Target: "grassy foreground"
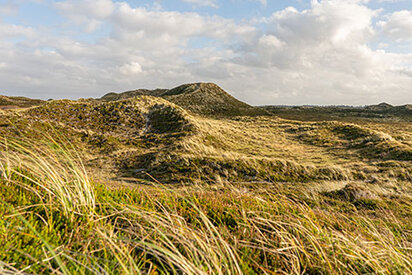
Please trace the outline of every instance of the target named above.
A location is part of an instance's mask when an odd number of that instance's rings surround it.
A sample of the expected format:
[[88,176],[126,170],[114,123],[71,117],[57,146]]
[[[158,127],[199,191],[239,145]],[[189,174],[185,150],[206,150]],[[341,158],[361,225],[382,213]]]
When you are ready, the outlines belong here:
[[76,150],[65,141],[49,139],[43,142],[26,141],[9,139],[0,142],[0,216],[0,273],[109,274],[342,274],[368,273],[403,274],[412,273],[411,246],[412,238],[411,199],[403,196],[352,198],[351,187],[339,192],[310,192],[301,185],[297,187],[292,183],[278,183],[220,184],[165,186],[154,180],[143,185],[112,187],[96,182],[88,175]]

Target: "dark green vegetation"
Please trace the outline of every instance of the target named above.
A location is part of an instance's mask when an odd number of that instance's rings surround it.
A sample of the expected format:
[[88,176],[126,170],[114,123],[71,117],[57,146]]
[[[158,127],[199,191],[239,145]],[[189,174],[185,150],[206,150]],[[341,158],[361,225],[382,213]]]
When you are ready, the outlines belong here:
[[362,108],[314,108],[264,107],[269,112],[276,112],[276,116],[257,112],[255,108],[234,100],[214,84],[191,84],[168,90],[140,90],[117,95],[110,94],[99,100],[37,102],[34,107],[0,111],[0,213],[3,218],[0,224],[0,273],[23,271],[27,273],[200,274],[354,274],[365,273],[408,274],[412,272],[412,126],[410,113],[391,109],[409,109],[384,105]]
[[118,94],[114,93],[110,93],[102,97],[101,100],[105,101],[109,101],[132,98],[137,96],[146,95],[158,97],[161,97],[182,107],[187,110],[200,115],[223,116],[256,115],[267,115],[268,113],[264,110],[249,105],[236,99],[215,84],[211,83],[196,83],[194,84],[185,84],[169,90],[165,89],[147,90],[138,90],[126,92]]
[[262,106],[261,108],[271,113],[286,119],[309,120],[313,121],[326,120],[339,120],[356,122],[360,119],[365,120],[381,122],[394,120],[396,121],[403,120],[411,122],[412,116],[412,105],[410,104],[399,106],[395,106],[385,103],[361,107],[341,106],[328,106],[324,107],[314,106]]
[[14,109],[18,108],[36,106],[40,105],[45,102],[44,101],[36,99],[32,99],[24,97],[13,97],[1,96],[0,94],[0,110],[5,109]]

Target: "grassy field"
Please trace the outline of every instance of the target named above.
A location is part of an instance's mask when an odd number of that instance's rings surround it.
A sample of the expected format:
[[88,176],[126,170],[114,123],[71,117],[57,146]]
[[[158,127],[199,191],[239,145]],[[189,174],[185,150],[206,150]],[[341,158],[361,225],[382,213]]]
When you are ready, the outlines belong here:
[[0,214],[0,273],[59,274],[360,274],[412,274],[412,126],[407,115],[389,119],[348,117],[339,119],[313,119],[313,113],[301,113],[299,119],[271,115],[259,116],[209,117],[190,112],[161,98],[141,96],[134,98],[110,102],[86,101],[50,101],[38,107],[0,111]]

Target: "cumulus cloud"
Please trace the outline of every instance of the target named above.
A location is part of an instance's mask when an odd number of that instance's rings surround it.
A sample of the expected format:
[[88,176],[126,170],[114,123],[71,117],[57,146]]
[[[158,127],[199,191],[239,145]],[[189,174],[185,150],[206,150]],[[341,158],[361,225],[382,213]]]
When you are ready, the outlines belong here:
[[73,0],[71,1],[56,2],[55,5],[60,11],[63,15],[71,19],[74,23],[79,24],[84,24],[87,32],[92,32],[96,30],[104,20],[112,14],[115,8],[115,4],[110,0]]
[[247,35],[254,31],[254,27],[246,25],[240,25],[231,20],[215,16],[202,16],[196,13],[164,12],[166,11],[151,11],[144,8],[132,8],[127,4],[123,3],[118,5],[118,8],[112,16],[112,22],[117,27],[117,31],[124,32],[141,32],[145,35],[155,37],[163,36],[178,40],[185,38],[199,36],[208,37],[225,40],[235,35]]
[[412,41],[412,11],[406,10],[401,10],[385,16],[385,19],[378,22],[377,24],[387,36],[398,41]]
[[143,70],[141,66],[138,62],[130,62],[132,63],[125,64],[120,67],[120,72],[126,75],[135,75],[139,74],[143,72]]
[[2,23],[1,25],[0,23],[0,37],[4,39],[9,38],[23,37],[26,38],[34,37],[36,35],[36,31],[32,28],[30,27],[18,26],[20,25]]
[[[275,12],[270,16],[251,22],[238,22],[232,19],[189,12],[167,11],[145,7],[132,7],[124,2],[108,0],[72,0],[55,2],[54,6],[67,21],[59,26],[67,35],[51,35],[53,29],[46,33],[41,29],[8,24],[0,22],[0,79],[3,89],[8,89],[12,93],[24,92],[31,96],[75,98],[100,95],[111,90],[119,91],[140,88],[172,87],[185,82],[201,81],[216,82],[235,96],[252,104],[364,104],[385,101],[395,104],[410,103],[410,88],[412,84],[412,54],[390,52],[390,41],[385,41],[385,50],[374,50],[368,45],[383,30],[390,39],[404,39],[409,36],[407,28],[399,26],[401,21],[396,13],[380,18],[377,28],[373,23],[380,14],[365,5],[365,1],[355,0],[342,1],[338,0],[313,1],[309,9],[301,10],[291,7]],[[85,29],[86,35],[95,38],[88,40],[80,39],[85,33],[80,29]],[[395,26],[400,30],[388,35]]]
[[199,6],[207,6],[215,8],[218,8],[218,6],[216,2],[216,0],[183,0],[184,2],[193,4]]
[[299,11],[292,7],[276,12],[269,18],[263,20],[267,25],[267,33],[263,34],[256,42],[245,47],[245,51],[237,61],[246,65],[251,64],[257,66],[269,67],[273,66],[283,69],[307,69],[327,67],[334,70],[363,73],[368,69],[368,62],[370,62],[370,52],[365,44],[373,33],[371,22],[375,12],[360,4],[341,1],[324,1],[319,3],[315,1],[310,10]]

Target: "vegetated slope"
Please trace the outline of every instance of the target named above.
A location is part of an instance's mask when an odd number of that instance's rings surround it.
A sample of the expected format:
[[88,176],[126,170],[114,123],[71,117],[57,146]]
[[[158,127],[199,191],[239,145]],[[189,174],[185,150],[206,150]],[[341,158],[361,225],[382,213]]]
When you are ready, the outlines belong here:
[[202,115],[223,116],[259,115],[269,114],[266,111],[249,105],[236,99],[217,85],[212,83],[195,83],[193,84],[185,84],[169,90],[162,89],[152,90],[146,90],[142,89],[118,94],[114,93],[110,93],[102,97],[101,99],[107,101],[117,100],[127,98],[143,95],[149,95],[158,97],[162,97],[178,105],[191,112]]
[[[41,120],[54,123],[79,134],[85,144],[95,155],[93,159],[105,164],[107,171],[116,178],[124,178],[147,179],[147,173],[165,183],[188,182],[213,182],[217,180],[236,182],[265,181],[297,181],[301,182],[319,180],[370,180],[375,177],[384,179],[393,178],[403,180],[412,179],[412,170],[404,163],[412,160],[412,144],[388,134],[368,127],[339,122],[307,122],[291,121],[269,116],[227,118],[214,118],[191,115],[180,107],[161,98],[145,96],[122,100],[105,102],[83,102],[64,100],[52,101],[39,107],[32,108],[23,113],[29,120]],[[180,89],[172,90],[167,96],[182,94]],[[386,163],[380,162],[392,161],[391,172]],[[359,163],[363,166],[360,170]]]
[[387,103],[382,103],[375,105],[371,105],[363,107],[364,110],[380,112],[395,113],[403,113],[407,114],[412,115],[412,106],[411,104],[407,104],[398,106],[394,106]]
[[0,95],[0,109],[5,109],[24,108],[28,107],[37,106],[43,104],[44,102],[43,100],[26,98],[27,97],[12,97],[4,96]]
[[140,89],[136,90],[128,91],[121,93],[114,93],[114,92],[104,95],[101,99],[105,101],[112,101],[126,99],[138,96],[142,96],[143,95],[160,97],[161,95],[167,91],[167,89],[157,89],[153,90],[145,89]]
[[245,115],[261,115],[266,113],[258,109],[236,99],[215,84],[211,83],[197,83],[195,84],[188,84],[180,86],[170,90],[163,94],[163,97],[186,109],[198,114],[207,115],[240,116]]
[[395,160],[412,161],[412,145],[408,142],[403,142],[394,138],[389,134],[371,129],[366,127],[353,124],[338,122],[322,122],[313,124],[309,127],[300,127],[289,130],[298,133],[297,137],[301,140],[312,144],[334,148],[343,148],[350,149],[357,153],[360,157],[385,160]]
[[273,114],[287,119],[308,120],[316,121],[327,120],[333,120],[357,122],[360,120],[374,120],[378,122],[398,120],[400,119],[404,121],[412,122],[412,105],[408,104],[400,106],[395,106],[385,103],[361,107],[343,106],[260,106],[259,108],[263,109]]
[[364,109],[374,111],[388,111],[393,109],[395,107],[390,104],[384,102],[376,105],[373,105],[365,106]]
[[59,123],[78,130],[91,130],[104,135],[104,134],[131,139],[148,132],[177,132],[189,130],[192,127],[185,110],[163,99],[146,96],[142,97],[103,103],[86,102],[82,102],[66,100],[60,100],[52,101],[41,106],[27,110],[26,114],[38,118]]

